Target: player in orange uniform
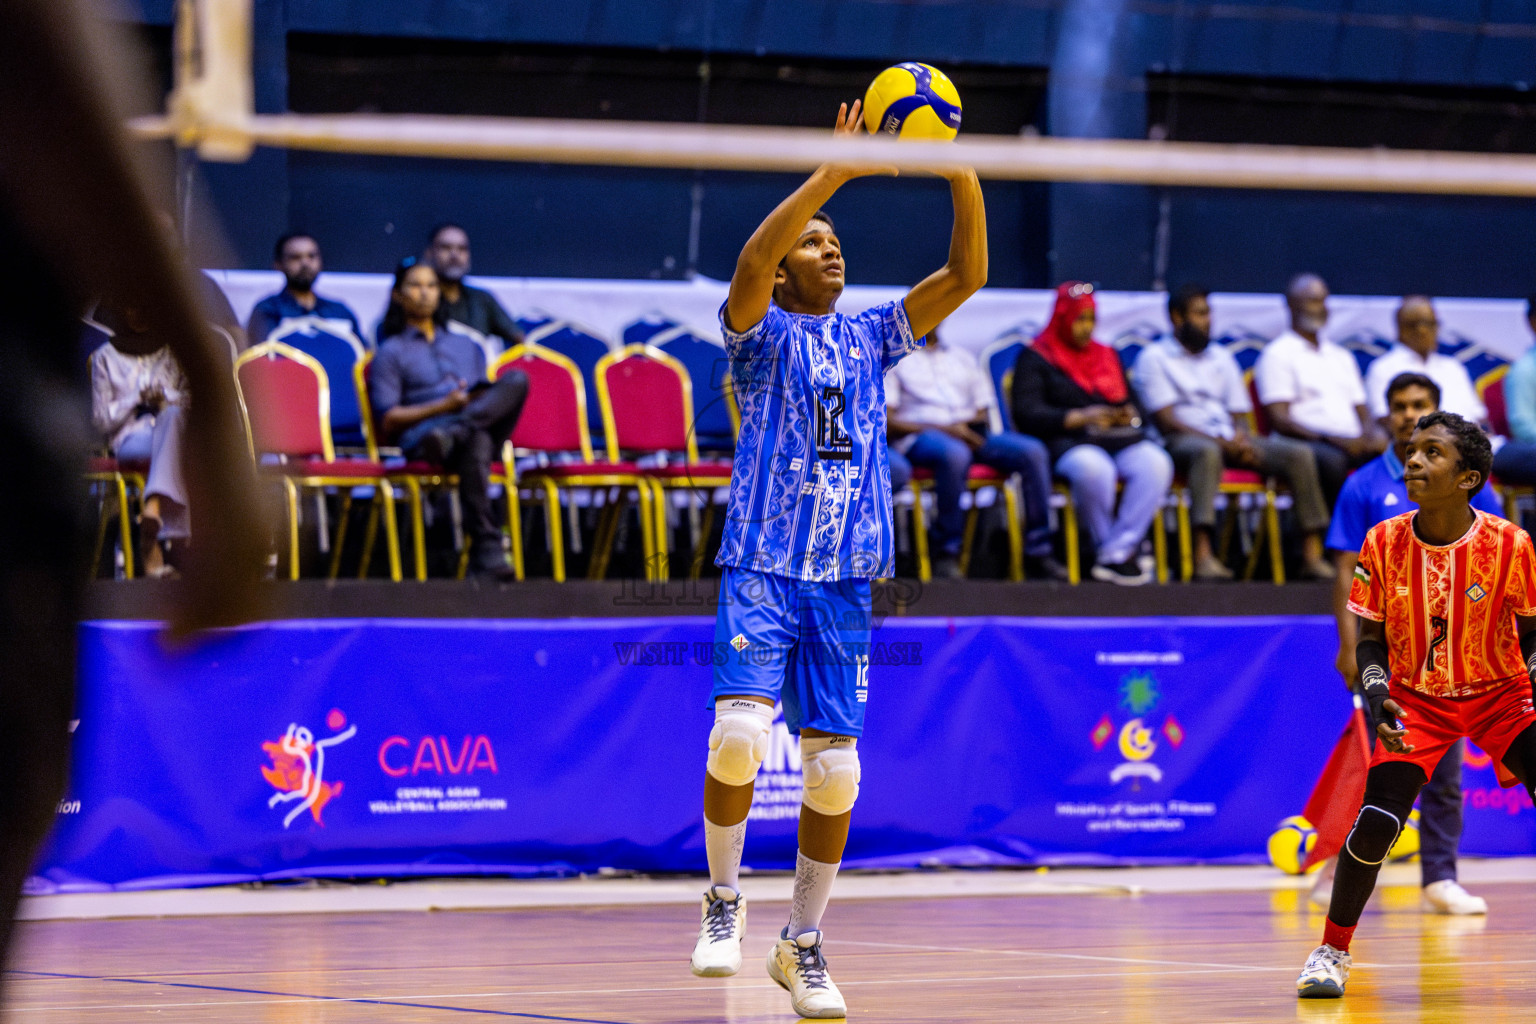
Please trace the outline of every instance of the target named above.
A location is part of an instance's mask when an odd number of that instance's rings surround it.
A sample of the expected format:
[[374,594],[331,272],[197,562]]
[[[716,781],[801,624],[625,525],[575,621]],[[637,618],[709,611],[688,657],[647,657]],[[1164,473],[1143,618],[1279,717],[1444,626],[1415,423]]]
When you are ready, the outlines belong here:
[[1536,783],[1536,553],[1529,535],[1516,525],[1472,508],[1468,502],[1487,481],[1493,457],[1488,440],[1478,427],[1453,413],[1436,412],[1421,419],[1410,443],[1404,476],[1409,498],[1420,508],[1376,525],[1368,532],[1352,582],[1349,607],[1361,620],[1357,654],[1361,681],[1379,736],[1359,816],[1340,854],[1322,944],[1311,953],[1296,985],[1301,998],[1342,997],[1350,965],[1349,943],[1384,861],[1429,774],[1449,747],[1466,736],[1494,758],[1503,785]]

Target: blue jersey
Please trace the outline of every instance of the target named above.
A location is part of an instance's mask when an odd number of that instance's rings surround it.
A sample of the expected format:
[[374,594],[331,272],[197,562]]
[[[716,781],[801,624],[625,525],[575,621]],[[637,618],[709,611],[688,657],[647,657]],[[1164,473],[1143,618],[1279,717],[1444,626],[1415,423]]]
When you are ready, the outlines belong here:
[[[1359,552],[1370,529],[1383,521],[1416,509],[1417,505],[1408,498],[1404,477],[1404,467],[1391,446],[1382,455],[1364,465],[1349,477],[1341,490],[1324,545],[1333,550]],[[1471,507],[1503,518],[1504,510],[1490,487],[1484,486],[1471,501]]]
[[724,306],[720,315],[741,421],[734,459],[727,517],[716,563],[811,582],[884,577],[893,571],[893,524],[886,440],[885,371],[922,344],[913,334],[901,299],[852,315],[834,313],[823,316],[787,313],[772,303],[762,322],[739,334],[726,325]]

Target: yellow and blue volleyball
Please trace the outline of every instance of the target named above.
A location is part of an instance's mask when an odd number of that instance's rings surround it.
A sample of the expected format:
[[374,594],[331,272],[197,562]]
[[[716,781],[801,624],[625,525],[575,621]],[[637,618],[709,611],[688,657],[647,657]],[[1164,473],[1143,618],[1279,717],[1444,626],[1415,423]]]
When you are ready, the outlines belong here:
[[877,76],[866,91],[863,106],[863,116],[866,127],[871,134],[893,135],[899,138],[948,141],[955,138],[961,123],[961,100],[953,82],[941,71],[929,65],[915,62],[906,62],[886,69]]
[[1302,816],[1291,816],[1283,820],[1268,840],[1268,855],[1272,865],[1288,874],[1303,874],[1302,865],[1317,843],[1317,833],[1311,823]]
[[1402,861],[1411,859],[1420,853],[1421,843],[1419,810],[1415,807],[1411,812],[1400,833],[1389,850],[1388,857],[1389,861]]

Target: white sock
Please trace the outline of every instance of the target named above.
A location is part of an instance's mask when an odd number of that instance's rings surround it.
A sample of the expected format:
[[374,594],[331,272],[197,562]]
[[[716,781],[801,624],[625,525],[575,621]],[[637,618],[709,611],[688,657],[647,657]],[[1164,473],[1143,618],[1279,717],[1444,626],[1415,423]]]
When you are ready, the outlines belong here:
[[793,939],[804,933],[818,930],[829,901],[832,887],[841,863],[824,863],[813,860],[801,853],[797,853],[796,873],[793,890],[792,905],[786,937]]
[[704,821],[706,852],[712,886],[729,888],[733,893],[739,893],[739,877],[746,831],[746,819],[733,826],[716,825],[706,817]]

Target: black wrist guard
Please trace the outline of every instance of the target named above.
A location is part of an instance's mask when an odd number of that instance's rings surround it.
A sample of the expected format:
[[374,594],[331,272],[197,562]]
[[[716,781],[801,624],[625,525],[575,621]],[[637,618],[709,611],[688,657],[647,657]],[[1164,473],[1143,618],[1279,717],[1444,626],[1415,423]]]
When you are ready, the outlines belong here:
[[1385,711],[1384,703],[1390,696],[1388,661],[1388,653],[1384,644],[1376,640],[1361,640],[1357,645],[1356,652],[1362,691],[1369,706],[1373,725],[1384,722],[1393,728],[1401,727],[1396,719]]

